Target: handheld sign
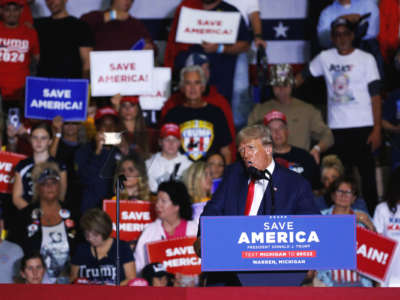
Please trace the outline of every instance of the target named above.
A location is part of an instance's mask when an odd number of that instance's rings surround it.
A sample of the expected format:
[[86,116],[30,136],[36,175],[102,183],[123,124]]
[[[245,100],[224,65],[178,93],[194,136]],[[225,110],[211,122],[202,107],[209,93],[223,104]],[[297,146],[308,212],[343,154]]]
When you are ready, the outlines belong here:
[[82,121],[86,120],[87,111],[88,89],[89,80],[85,79],[59,79],[32,77],[27,76],[26,81],[25,110],[25,117],[34,119],[51,120],[57,116],[62,116],[64,121]]
[[19,154],[10,152],[0,151],[0,193],[6,193],[11,194],[12,192],[12,187],[14,180],[14,169],[16,165],[17,165],[19,161],[26,158],[26,156],[24,155]]
[[200,44],[205,41],[206,42],[220,44],[234,44],[237,39],[240,22],[240,12],[221,12],[193,9],[185,7],[181,7],[176,36],[176,42],[192,44]]
[[163,67],[157,67],[153,69],[153,74],[152,89],[151,93],[146,94],[139,96],[140,107],[144,110],[161,110],[164,103],[170,96],[171,92],[171,69]]
[[381,235],[358,226],[357,227],[357,268],[359,272],[375,280],[383,282],[385,281],[394,253],[396,246],[396,241],[393,240]]
[[126,51],[94,51],[90,52],[91,90],[92,96],[112,96],[119,93],[122,95],[137,95],[152,93],[152,77],[154,65],[154,58],[152,50],[144,50],[134,51],[128,50]]
[[314,215],[302,216],[298,215],[292,216],[284,216],[270,215],[268,216],[253,216],[249,217],[243,216],[208,217],[201,217],[202,261],[202,271],[247,271],[288,270],[356,269],[356,232],[355,217],[351,215],[322,216]]
[[[136,201],[122,200],[120,202],[120,239],[126,241],[130,241],[137,240],[144,229],[149,224],[155,220],[155,214],[153,205],[150,202],[135,200]],[[116,238],[116,201],[112,200],[103,200],[103,210],[111,217],[113,224],[113,229],[112,236]]]
[[193,244],[197,237],[187,237],[185,238],[179,238],[148,243],[146,246],[149,259],[149,263],[163,263],[168,272],[175,274],[178,273],[188,275],[197,275],[201,273],[201,260],[194,252]]

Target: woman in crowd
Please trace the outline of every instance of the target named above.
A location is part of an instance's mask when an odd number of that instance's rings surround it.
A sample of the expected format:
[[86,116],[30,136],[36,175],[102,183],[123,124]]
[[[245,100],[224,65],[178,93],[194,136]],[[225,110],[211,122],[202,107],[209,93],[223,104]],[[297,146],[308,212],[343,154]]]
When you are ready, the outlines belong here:
[[178,181],[168,181],[160,184],[158,189],[156,205],[157,220],[147,226],[139,238],[135,253],[135,257],[137,273],[140,274],[145,265],[149,263],[146,253],[146,244],[150,242],[190,236],[196,236],[197,232],[197,222],[191,221],[192,217],[192,211],[190,197],[184,184]]
[[[52,143],[53,135],[51,127],[46,123],[40,123],[32,127],[31,132],[31,136],[30,138],[33,151],[33,155],[19,162],[15,169],[15,181],[13,187],[13,193],[12,191],[14,205],[20,210],[28,206],[28,205],[32,200],[33,193],[32,186],[33,185],[32,178],[32,171],[35,165],[45,162],[55,162],[56,160],[50,155],[49,150]],[[60,170],[60,197],[58,200],[63,201],[66,193],[67,185],[67,174],[65,165],[62,163],[58,163]]]
[[223,155],[218,152],[217,152],[208,156],[207,160],[206,161],[210,169],[212,180],[212,191],[210,192],[214,193],[222,179],[223,174],[225,166],[225,160],[223,156]]
[[[400,170],[398,167],[392,174],[389,180],[385,197],[385,202],[381,203],[376,207],[374,215],[374,222],[377,232],[397,241],[397,243],[400,243]],[[388,272],[387,280],[383,284],[383,286],[396,287],[400,287],[400,249],[398,244],[392,261],[391,266]]]
[[213,186],[211,171],[211,167],[206,164],[208,163],[200,161],[193,164],[187,169],[183,175],[183,180],[193,201],[193,219],[196,220],[200,217],[206,203],[210,200],[211,194],[212,184]]
[[26,255],[22,258],[20,266],[20,275],[26,284],[39,284],[43,283],[43,279],[46,271],[46,268],[44,260],[42,256],[39,252],[33,252]]
[[22,211],[23,218],[19,230],[19,236],[15,239],[21,242],[25,253],[29,253],[33,251],[40,251],[46,264],[46,282],[53,283],[68,283],[68,267],[70,255],[74,248],[74,242],[76,238],[76,229],[74,220],[69,210],[63,208],[61,202],[61,173],[58,165],[54,162],[44,162],[35,166],[32,173],[33,187],[34,192],[33,197],[34,202]]
[[[71,274],[70,279],[72,283],[79,278],[85,278],[91,283],[112,285],[116,285],[116,272],[117,264],[116,260],[117,252],[117,241],[111,237],[112,227],[112,222],[109,216],[104,212],[96,207],[87,211],[82,217],[80,221],[80,226],[84,233],[87,243],[79,244],[73,257],[71,263]],[[128,244],[121,240],[119,245],[120,253],[120,284],[125,285],[131,280],[136,277],[135,267],[135,263],[133,259],[133,254]]]
[[[355,180],[350,177],[342,177],[335,181],[331,186],[331,191],[330,193],[333,204],[331,207],[321,211],[321,214],[325,215],[348,214],[355,214],[357,225],[374,231],[375,228],[368,214],[359,210],[351,208],[358,196],[358,189]],[[373,287],[373,281],[352,270],[329,270],[327,271],[317,271],[316,276],[325,286],[352,286]],[[344,277],[340,275],[344,273]]]

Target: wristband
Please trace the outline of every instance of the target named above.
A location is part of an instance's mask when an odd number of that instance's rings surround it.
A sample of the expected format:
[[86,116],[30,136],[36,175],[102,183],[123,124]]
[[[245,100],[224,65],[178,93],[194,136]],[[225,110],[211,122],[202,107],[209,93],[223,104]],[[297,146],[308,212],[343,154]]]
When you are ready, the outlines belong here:
[[61,138],[62,136],[62,134],[61,133],[57,133],[54,135],[58,138]]
[[110,20],[114,20],[117,19],[117,14],[116,10],[111,10],[109,14],[110,16]]
[[224,45],[223,44],[219,44],[217,49],[216,53],[220,53],[219,54],[223,53],[224,49]]
[[321,152],[321,149],[319,145],[315,145],[314,144],[313,149],[315,149],[319,152]]

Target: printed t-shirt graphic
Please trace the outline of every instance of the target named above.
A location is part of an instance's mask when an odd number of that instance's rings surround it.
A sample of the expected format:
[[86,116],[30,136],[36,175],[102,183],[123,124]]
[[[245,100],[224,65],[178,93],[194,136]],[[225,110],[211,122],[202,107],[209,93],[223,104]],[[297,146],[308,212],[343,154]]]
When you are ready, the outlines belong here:
[[197,160],[205,156],[207,152],[210,148],[213,142],[214,138],[214,126],[211,122],[199,120],[191,120],[181,124],[180,128],[182,136],[182,148],[191,159]]

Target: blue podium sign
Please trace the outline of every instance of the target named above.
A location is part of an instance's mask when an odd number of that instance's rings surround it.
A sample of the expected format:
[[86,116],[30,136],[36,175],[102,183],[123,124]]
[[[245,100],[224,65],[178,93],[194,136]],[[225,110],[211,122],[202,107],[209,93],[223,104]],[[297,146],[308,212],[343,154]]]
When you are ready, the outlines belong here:
[[88,89],[88,79],[57,79],[49,78],[27,77],[26,82],[25,109],[25,117],[28,118],[50,120],[57,116],[62,116],[64,121],[82,121],[86,120],[87,111]]
[[354,215],[336,215],[330,216],[310,215],[276,216],[229,216],[201,217],[202,271],[240,271],[293,270],[356,269],[356,223]]

